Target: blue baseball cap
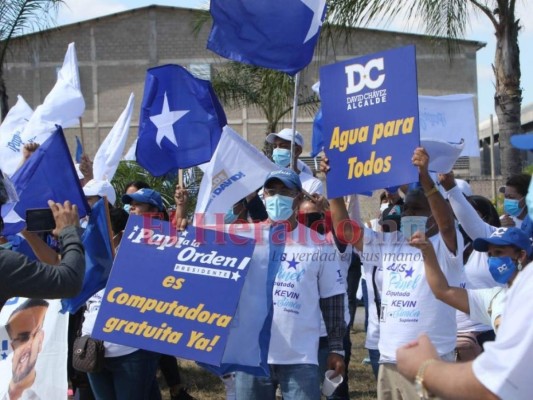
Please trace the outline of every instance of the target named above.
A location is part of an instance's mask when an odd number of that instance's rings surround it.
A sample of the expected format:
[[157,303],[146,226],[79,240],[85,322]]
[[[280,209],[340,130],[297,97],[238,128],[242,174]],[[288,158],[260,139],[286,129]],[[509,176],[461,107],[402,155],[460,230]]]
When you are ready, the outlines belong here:
[[126,194],[122,196],[122,202],[125,204],[131,204],[132,201],[136,201],[136,202],[149,204],[156,207],[160,211],[164,210],[162,199],[160,193],[151,189],[143,188],[134,193],[130,194]]
[[519,149],[533,151],[533,133],[528,133],[526,134],[521,134],[513,135],[510,137],[510,141],[513,146]]
[[276,179],[282,182],[287,188],[292,189],[296,189],[301,192],[302,186],[301,181],[297,173],[290,169],[284,168],[282,169],[276,170],[269,173],[265,181],[263,186],[266,187],[269,182]]
[[499,228],[492,233],[489,238],[478,238],[474,240],[473,245],[474,249],[481,252],[487,252],[489,245],[506,246],[515,246],[526,251],[529,256],[532,250],[532,244],[527,234],[521,229],[514,227],[510,227],[508,228]]

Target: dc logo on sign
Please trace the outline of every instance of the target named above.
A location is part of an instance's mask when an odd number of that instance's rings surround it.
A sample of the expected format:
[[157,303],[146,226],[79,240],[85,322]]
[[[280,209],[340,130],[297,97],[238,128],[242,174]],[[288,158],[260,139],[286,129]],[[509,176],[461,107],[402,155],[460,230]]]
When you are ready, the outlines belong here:
[[[377,58],[369,61],[366,65],[356,64],[350,65],[345,67],[345,72],[347,76],[348,84],[346,91],[346,95],[357,93],[366,87],[370,89],[377,89],[382,85],[385,79],[384,66],[384,58]],[[374,69],[380,72],[374,80],[371,76]]]

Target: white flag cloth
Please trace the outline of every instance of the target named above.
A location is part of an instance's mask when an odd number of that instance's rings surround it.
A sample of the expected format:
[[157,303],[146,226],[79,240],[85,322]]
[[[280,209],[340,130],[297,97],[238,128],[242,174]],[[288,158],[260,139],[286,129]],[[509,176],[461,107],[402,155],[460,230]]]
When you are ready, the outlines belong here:
[[425,148],[429,156],[429,163],[428,167],[429,171],[437,173],[447,173],[451,171],[454,165],[464,148],[465,143],[462,140],[458,143],[451,143],[443,140],[437,139],[421,138],[421,146]]
[[446,139],[446,141],[453,143],[458,143],[464,139],[464,147],[461,156],[480,157],[479,151],[478,134],[474,109],[474,104],[473,95],[467,94],[455,94],[444,96],[419,96],[420,135],[421,139],[429,138],[434,139]]
[[51,134],[55,129],[55,125],[59,125],[63,128],[71,127],[77,124],[85,109],[85,103],[81,90],[78,69],[78,63],[74,43],[70,43],[67,50],[62,68],[59,70],[56,84],[48,94],[41,105],[38,106],[32,116],[25,128],[21,136],[24,143],[34,141],[42,144]]
[[195,213],[224,213],[236,202],[261,187],[268,173],[279,168],[251,144],[245,141],[241,136],[228,126],[224,126],[220,140],[211,159],[206,168],[200,186]]
[[0,168],[6,175],[11,176],[16,170],[22,159],[22,146],[21,134],[28,121],[34,112],[31,108],[20,95],[18,95],[16,104],[11,108],[0,126]]
[[109,133],[98,149],[93,161],[93,173],[95,181],[106,180],[111,181],[115,173],[124,151],[128,136],[134,103],[134,94],[131,92],[127,105]]
[[130,161],[136,161],[136,157],[135,155],[137,143],[138,139],[136,138],[132,144],[123,158],[123,160]]

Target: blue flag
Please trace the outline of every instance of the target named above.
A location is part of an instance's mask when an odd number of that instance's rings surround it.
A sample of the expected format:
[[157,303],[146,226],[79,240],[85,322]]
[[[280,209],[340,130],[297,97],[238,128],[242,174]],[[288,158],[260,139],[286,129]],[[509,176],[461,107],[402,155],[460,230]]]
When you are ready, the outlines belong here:
[[83,147],[79,137],[77,135],[76,138],[76,150],[75,159],[76,163],[80,163],[81,161],[82,156],[83,152]]
[[239,0],[210,0],[210,10],[213,20],[213,25],[207,44],[207,48],[224,57],[235,61],[277,70],[293,75],[307,66],[311,61],[319,35],[326,8],[326,0],[281,0],[261,1]]
[[322,150],[324,146],[323,131],[323,127],[322,108],[319,108],[315,116],[313,124],[312,140],[312,144],[311,157],[316,157]]
[[196,78],[183,67],[176,65],[167,65],[148,69],[145,82],[144,95],[141,106],[138,143],[136,149],[136,161],[154,176],[161,176],[176,168],[187,168],[209,161],[217,145],[221,135],[222,127],[226,125],[226,117],[209,81]]
[[[15,172],[11,179],[19,198],[18,202],[12,210],[24,220],[26,210],[34,208],[48,208],[48,200],[62,203],[67,200],[78,206],[80,217],[84,217],[90,208],[85,198],[61,127],[57,127],[57,129],[29,158],[20,169]],[[14,218],[8,218],[2,234],[6,235],[18,233],[25,225],[24,221],[17,223],[8,223]]]
[[82,236],[82,240],[85,250],[86,270],[82,289],[80,294],[74,298],[62,300],[62,312],[67,312],[74,313],[94,294],[105,287],[110,273],[113,262],[113,257],[111,245],[110,228],[108,220],[108,212],[107,205],[103,198],[101,199],[93,206],[87,227]]

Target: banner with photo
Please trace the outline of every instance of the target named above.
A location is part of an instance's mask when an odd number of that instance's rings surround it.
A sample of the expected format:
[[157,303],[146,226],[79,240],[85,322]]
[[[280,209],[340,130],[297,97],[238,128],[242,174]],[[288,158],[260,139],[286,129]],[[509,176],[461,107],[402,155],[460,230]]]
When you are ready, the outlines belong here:
[[106,290],[93,332],[94,337],[116,343],[172,355],[213,365],[220,365],[233,317],[236,311],[254,248],[254,240],[217,231],[189,226],[185,232],[178,232],[167,222],[140,216],[130,215],[107,285]]
[[356,193],[361,193],[405,183],[418,182],[418,172],[411,162],[411,158],[415,149],[420,143],[418,106],[416,55],[414,46],[407,46],[360,57],[325,66],[320,69],[320,94],[322,105],[325,152],[331,168],[327,181],[327,191],[329,199]]
[[61,308],[60,300],[29,299],[16,297],[8,300],[0,313],[0,400],[19,399],[67,399],[67,342],[68,316],[59,312]]

